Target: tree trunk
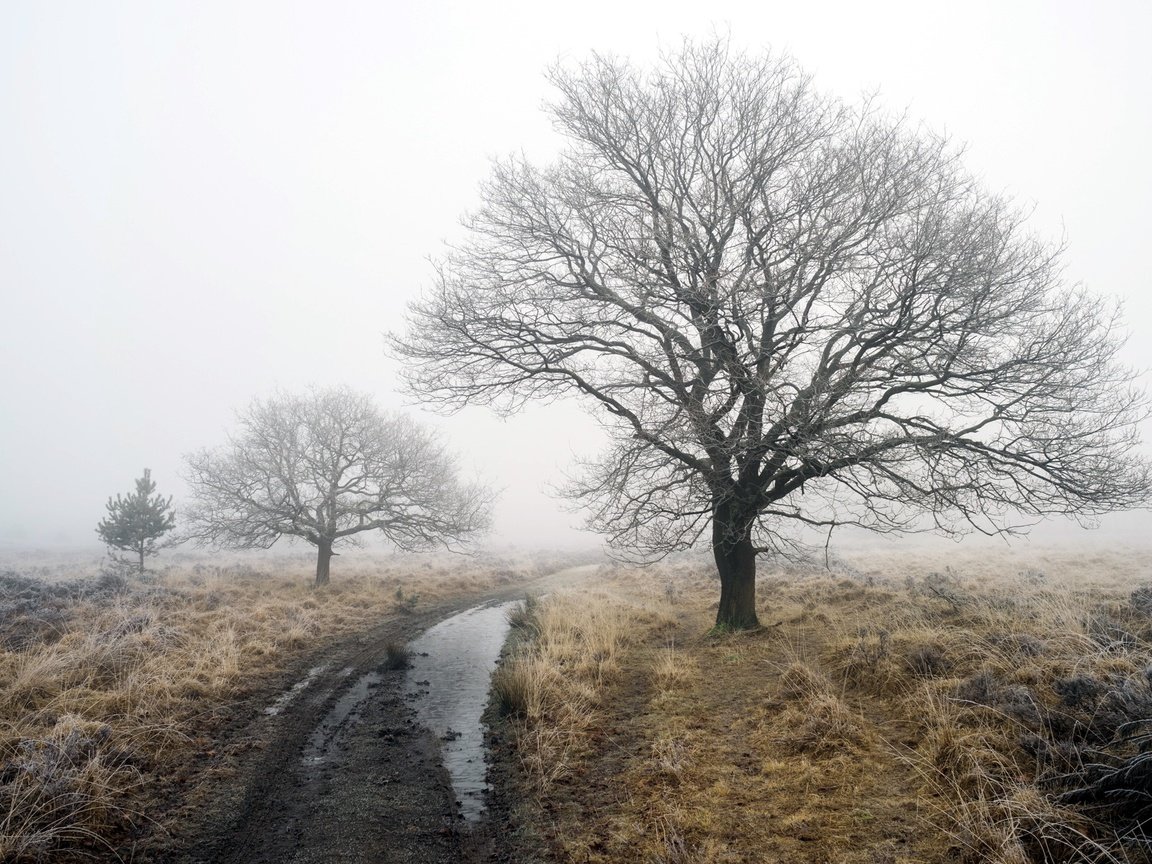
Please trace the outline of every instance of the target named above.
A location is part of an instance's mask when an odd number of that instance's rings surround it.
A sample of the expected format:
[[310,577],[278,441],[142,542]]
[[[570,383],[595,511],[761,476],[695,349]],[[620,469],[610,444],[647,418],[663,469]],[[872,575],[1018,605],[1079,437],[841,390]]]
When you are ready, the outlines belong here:
[[332,549],[333,541],[321,538],[317,544],[318,550],[315,580],[314,587],[320,587],[329,583],[330,561],[333,554]]
[[142,543],[138,549],[139,559],[139,574],[143,576],[145,569],[145,550]]
[[721,593],[716,622],[717,628],[732,630],[754,629],[760,626],[756,612],[755,580],[756,576],[756,553],[751,538],[751,527],[739,529],[720,517],[719,511],[713,518],[713,550],[721,585]]

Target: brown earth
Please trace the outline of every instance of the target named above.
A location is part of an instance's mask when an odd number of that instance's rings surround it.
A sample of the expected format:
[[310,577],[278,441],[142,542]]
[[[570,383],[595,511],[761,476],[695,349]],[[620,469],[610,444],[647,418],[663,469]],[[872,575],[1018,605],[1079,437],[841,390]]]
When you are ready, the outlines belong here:
[[[496,844],[482,827],[474,835],[459,819],[448,778],[439,763],[437,742],[419,726],[403,692],[404,671],[388,669],[388,646],[406,643],[433,624],[473,605],[550,590],[581,575],[579,567],[506,588],[444,602],[417,613],[396,614],[364,633],[312,653],[231,710],[231,715],[201,751],[190,782],[192,794],[182,794],[183,783],[175,781],[149,816],[165,829],[120,852],[122,858],[145,864],[238,864],[328,862],[455,862],[481,854],[496,854]],[[264,710],[319,665],[324,669],[274,717]],[[359,701],[347,695],[359,680],[374,671],[378,676]]]
[[[545,783],[524,768],[524,743],[514,721],[494,721],[491,737],[503,847],[489,855],[491,861],[674,864],[713,862],[851,862],[883,864],[955,860],[950,838],[932,824],[934,802],[909,756],[917,746],[920,729],[891,702],[867,693],[835,686],[825,699],[795,667],[817,669],[835,635],[825,619],[788,608],[788,619],[751,633],[710,635],[714,607],[696,597],[669,603],[648,575],[632,574],[612,603],[633,606],[636,626],[626,638],[617,670],[605,675],[586,724],[577,731],[569,768]],[[859,599],[846,596],[838,601],[849,607]]]
[[[492,745],[502,844],[490,859],[528,864],[748,864],[765,861],[850,864],[1038,864],[1151,860],[1146,804],[1147,735],[1152,708],[1152,591],[1148,551],[999,553],[976,550],[948,555],[861,553],[846,562],[766,566],[759,585],[760,630],[737,633],[714,632],[717,585],[708,564],[691,559],[645,570],[608,568],[573,591],[557,592],[532,610],[521,645],[507,657],[495,676]],[[1121,768],[1127,786],[1107,785]]]
[[[173,791],[152,816],[171,829],[121,853],[124,860],[177,864],[213,862],[545,862],[691,864],[775,861],[850,864],[1067,860],[1047,857],[1038,834],[1107,843],[1106,826],[1090,824],[1044,795],[1033,758],[1019,749],[1019,721],[955,695],[992,677],[1010,694],[1032,681],[1034,701],[1053,700],[1051,680],[1068,669],[1138,677],[1151,659],[1142,642],[1097,650],[1098,608],[1122,617],[1131,588],[1145,578],[1147,558],[1107,560],[1087,581],[1079,558],[1066,562],[980,564],[967,575],[920,565],[767,573],[761,583],[761,630],[744,633],[712,633],[715,587],[707,568],[614,572],[564,571],[536,581],[389,617],[376,627],[312,655],[232,711],[212,741],[204,741],[190,796]],[[420,730],[401,690],[402,675],[389,671],[345,720],[324,728],[325,718],[361,676],[384,666],[389,642],[403,642],[452,613],[483,601],[513,597],[556,591],[529,644],[552,643],[526,667],[556,692],[543,699],[541,738],[522,718],[490,709],[493,790],[489,815],[477,830],[464,830],[437,757],[437,743]],[[329,665],[279,716],[263,716],[262,710],[321,661]],[[328,758],[313,766],[304,757],[318,751]]]

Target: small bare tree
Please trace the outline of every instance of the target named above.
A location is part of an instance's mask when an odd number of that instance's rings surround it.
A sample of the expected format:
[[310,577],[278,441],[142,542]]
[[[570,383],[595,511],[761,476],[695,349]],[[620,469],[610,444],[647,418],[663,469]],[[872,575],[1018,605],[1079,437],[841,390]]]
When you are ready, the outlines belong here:
[[603,56],[573,70],[555,68],[550,77],[560,94],[549,113],[571,145],[549,169],[515,158],[497,164],[465,241],[442,261],[434,289],[411,308],[411,336],[393,338],[415,391],[450,408],[474,402],[513,412],[527,399],[577,393],[598,407],[615,443],[573,486],[572,493],[591,507],[591,522],[619,546],[654,556],[709,538],[721,580],[718,626],[754,627],[756,554],[789,542],[784,525],[856,525],[882,532],[932,527],[945,531],[1012,532],[1049,513],[1089,520],[1107,510],[1142,505],[1149,493],[1149,465],[1134,449],[1147,404],[1130,371],[1117,364],[1118,312],[1112,305],[1061,281],[1059,251],[1029,236],[1017,207],[977,185],[946,140],[864,105],[855,108],[817,94],[790,59],[738,57],[722,42],[684,48],[649,74]]
[[486,529],[491,493],[479,486],[459,483],[454,462],[434,435],[405,417],[379,413],[369,397],[342,388],[254,401],[239,417],[241,431],[224,447],[187,456],[188,474],[193,500],[187,512],[193,540],[245,548],[269,548],[282,536],[298,537],[317,547],[316,586],[328,583],[333,546],[354,540],[362,532],[378,531],[403,550],[422,550],[464,542]]

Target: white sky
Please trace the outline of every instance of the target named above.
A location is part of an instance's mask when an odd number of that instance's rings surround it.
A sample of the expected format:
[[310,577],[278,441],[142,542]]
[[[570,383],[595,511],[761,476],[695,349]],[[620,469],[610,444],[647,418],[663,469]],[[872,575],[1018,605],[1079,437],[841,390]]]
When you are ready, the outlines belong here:
[[[344,383],[373,392],[383,407],[401,408],[394,364],[383,355],[383,332],[400,326],[404,303],[431,282],[429,261],[471,206],[490,159],[519,149],[544,160],[557,144],[539,105],[549,96],[542,72],[549,63],[600,49],[645,61],[688,36],[728,33],[740,47],[786,49],[828,90],[847,98],[876,89],[885,103],[969,143],[968,164],[990,185],[1035,206],[1034,228],[1050,238],[1068,237],[1068,277],[1127,300],[1131,363],[1152,367],[1152,50],[1152,2],[1096,2],[624,2],[167,2],[6,0],[0,4],[0,543],[89,543],[108,494],[125,491],[147,465],[163,492],[180,497],[182,453],[222,442],[234,409],[273,389]],[[570,542],[580,518],[562,510],[544,488],[577,453],[595,449],[596,427],[575,409],[552,405],[503,423],[478,408],[450,418],[425,417],[443,430],[469,470],[506,489],[495,519],[498,537],[523,544]]]

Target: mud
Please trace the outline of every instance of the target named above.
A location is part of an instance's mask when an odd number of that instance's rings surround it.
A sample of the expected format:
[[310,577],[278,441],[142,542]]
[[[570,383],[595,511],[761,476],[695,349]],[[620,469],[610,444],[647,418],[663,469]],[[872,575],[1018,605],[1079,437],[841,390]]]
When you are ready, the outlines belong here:
[[[506,601],[580,577],[581,567],[509,590],[387,620],[366,633],[303,659],[299,666],[246,701],[219,733],[210,763],[199,767],[198,792],[177,794],[154,818],[167,827],[121,853],[124,860],[153,864],[283,864],[418,862],[422,864],[501,858],[499,830],[465,821],[440,755],[441,742],[423,723],[406,686],[405,671],[389,669],[387,645],[406,642],[457,612],[485,602]],[[491,825],[502,823],[501,813],[494,813]],[[471,816],[479,815],[472,795]]]

